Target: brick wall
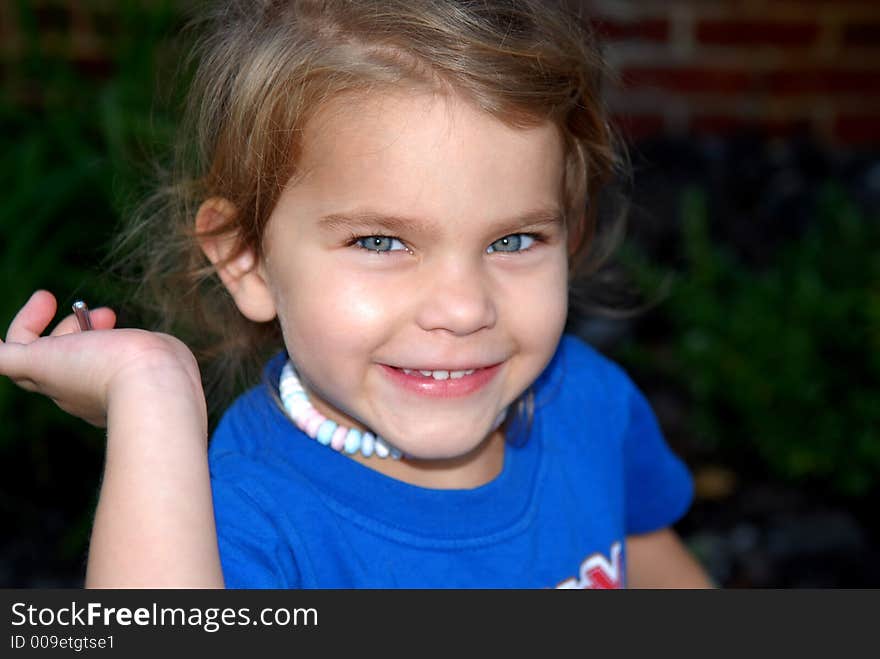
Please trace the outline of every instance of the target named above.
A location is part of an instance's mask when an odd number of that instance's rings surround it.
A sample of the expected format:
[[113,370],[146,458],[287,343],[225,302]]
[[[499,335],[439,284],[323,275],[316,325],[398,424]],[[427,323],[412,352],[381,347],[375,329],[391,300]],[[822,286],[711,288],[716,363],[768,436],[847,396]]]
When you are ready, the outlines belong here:
[[[880,0],[577,0],[585,6],[606,42],[608,58],[620,75],[620,83],[610,91],[609,103],[620,127],[633,139],[657,135],[726,134],[752,129],[772,135],[810,135],[830,144],[880,144]],[[114,0],[28,0],[40,29],[42,49],[68,57],[87,75],[109,75],[102,42],[114,29]],[[0,0],[0,58],[8,65],[21,53],[22,39],[13,4]],[[4,66],[0,75],[6,82],[14,67]]]
[[810,135],[827,144],[880,144],[880,0],[582,0],[605,40],[607,56],[621,78],[609,95],[609,104],[624,133],[633,139],[659,135],[728,134],[749,130],[773,136]]
[[42,93],[40,79],[33,79],[34,69],[23,70],[21,64],[29,53],[35,52],[48,59],[65,61],[71,64],[77,73],[87,79],[101,80],[112,76],[115,72],[110,50],[112,42],[130,34],[131,29],[151,30],[153,26],[148,19],[138,25],[124,24],[120,17],[123,12],[120,8],[126,6],[137,8],[137,3],[148,7],[151,0],[118,2],[114,0],[27,0],[17,3],[6,0],[0,0],[0,83],[3,93],[23,102],[39,106]]

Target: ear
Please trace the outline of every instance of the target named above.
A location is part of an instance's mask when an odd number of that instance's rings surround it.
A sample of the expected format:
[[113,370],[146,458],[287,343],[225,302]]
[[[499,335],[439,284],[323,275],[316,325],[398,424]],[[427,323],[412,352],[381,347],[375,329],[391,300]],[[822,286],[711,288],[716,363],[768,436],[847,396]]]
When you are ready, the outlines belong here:
[[235,255],[237,241],[234,234],[204,235],[223,225],[229,226],[234,219],[237,212],[236,207],[226,198],[212,197],[201,204],[196,216],[196,230],[201,249],[214,266],[224,285],[231,295],[237,307],[246,318],[256,322],[267,322],[276,318],[276,309],[262,264],[257,262],[253,250],[249,248]]

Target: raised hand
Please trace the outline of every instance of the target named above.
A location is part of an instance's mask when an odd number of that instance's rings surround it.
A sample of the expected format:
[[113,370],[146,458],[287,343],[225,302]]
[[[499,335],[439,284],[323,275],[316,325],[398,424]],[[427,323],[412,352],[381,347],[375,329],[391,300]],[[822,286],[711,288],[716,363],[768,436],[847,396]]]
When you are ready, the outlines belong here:
[[110,308],[95,308],[91,313],[92,331],[80,331],[74,314],[66,317],[46,336],[42,335],[57,310],[56,298],[46,291],[36,291],[18,313],[9,327],[5,343],[0,341],[0,375],[6,375],[23,388],[50,396],[62,409],[97,426],[108,426],[105,467],[90,545],[86,582],[89,587],[222,587],[223,581],[215,533],[207,455],[207,411],[196,361],[187,347],[173,336],[136,329],[113,329],[117,318]]
[[55,297],[47,291],[37,290],[19,311],[8,328],[5,343],[0,340],[0,375],[6,375],[24,389],[46,395],[65,411],[99,427],[106,427],[108,400],[112,393],[136,379],[140,384],[151,384],[167,393],[173,386],[184,389],[184,393],[203,398],[197,363],[187,347],[173,336],[137,329],[115,329],[116,315],[113,310],[103,307],[91,311],[92,331],[80,332],[75,316],[71,314],[58,323],[48,336],[42,336],[58,309]]

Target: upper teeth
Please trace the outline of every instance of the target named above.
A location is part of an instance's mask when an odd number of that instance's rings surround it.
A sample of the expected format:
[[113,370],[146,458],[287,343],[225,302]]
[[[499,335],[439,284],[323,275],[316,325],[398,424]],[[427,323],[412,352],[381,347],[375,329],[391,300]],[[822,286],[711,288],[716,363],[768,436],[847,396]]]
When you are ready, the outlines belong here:
[[[417,372],[426,377],[431,377],[437,380],[456,379],[472,374],[476,369],[468,369],[470,370],[457,371],[437,370],[433,371],[429,370],[420,370]],[[411,375],[416,371],[409,369],[402,369],[406,375]]]

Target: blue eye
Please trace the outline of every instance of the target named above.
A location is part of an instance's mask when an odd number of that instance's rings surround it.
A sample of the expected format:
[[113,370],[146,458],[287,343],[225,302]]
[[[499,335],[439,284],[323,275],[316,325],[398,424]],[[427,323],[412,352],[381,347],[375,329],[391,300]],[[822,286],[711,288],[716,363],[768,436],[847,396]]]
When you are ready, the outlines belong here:
[[491,244],[487,249],[487,253],[500,252],[508,252],[512,253],[525,250],[532,246],[535,241],[535,237],[530,234],[511,234],[500,239]]
[[366,236],[355,239],[354,243],[358,245],[360,248],[379,253],[386,253],[384,252],[408,250],[399,239],[388,236],[380,235],[374,235],[372,236]]

